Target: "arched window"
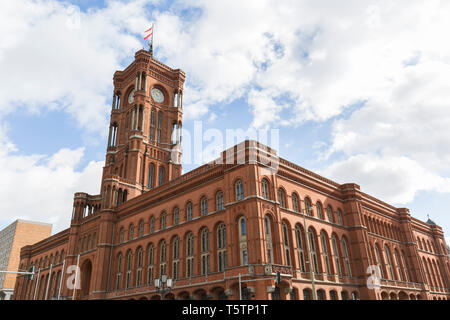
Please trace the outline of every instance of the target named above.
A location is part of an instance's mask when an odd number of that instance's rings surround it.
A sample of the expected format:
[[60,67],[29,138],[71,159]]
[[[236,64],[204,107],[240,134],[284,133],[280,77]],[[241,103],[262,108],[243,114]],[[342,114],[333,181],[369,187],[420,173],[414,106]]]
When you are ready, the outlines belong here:
[[397,249],[395,249],[394,252],[394,258],[396,267],[396,271],[400,281],[404,281],[401,269],[400,261]]
[[317,258],[316,245],[316,239],[315,232],[311,229],[310,228],[308,232],[309,236],[309,244],[310,248],[311,258],[313,262],[313,269],[315,273],[319,273],[318,262]]
[[217,240],[218,260],[218,272],[222,272],[225,271],[226,265],[226,228],[225,224],[222,223],[218,226],[217,231]]
[[304,252],[303,241],[303,234],[302,230],[299,225],[296,225],[295,230],[296,234],[297,248],[299,261],[299,265],[301,272],[306,272],[305,256]]
[[141,246],[138,250],[137,255],[137,271],[136,282],[136,286],[140,286],[142,283],[142,275],[143,257],[143,250]]
[[377,264],[380,270],[381,276],[383,279],[384,277],[384,273],[382,263],[380,252],[380,251],[377,244],[375,244],[375,250],[377,262]]
[[134,226],[131,224],[129,228],[129,240],[133,240],[134,236]]
[[235,184],[236,201],[244,200],[244,189],[243,184],[241,180],[238,180]]
[[326,300],[325,291],[323,289],[319,289],[318,291],[317,289],[317,299],[320,300]]
[[330,293],[330,300],[338,300],[338,296],[336,291],[335,290],[331,290]]
[[395,279],[392,266],[390,255],[389,249],[388,248],[386,244],[384,248],[386,258],[387,266],[389,274],[391,278],[389,279],[394,280],[396,280]]
[[201,202],[201,216],[206,216],[208,213],[207,203],[207,199],[206,197],[202,197]]
[[172,276],[174,280],[178,279],[179,271],[179,238],[177,237],[175,237],[172,244]]
[[150,129],[149,136],[151,141],[154,141],[155,139],[155,109],[152,109],[151,112],[150,125]]
[[[441,269],[439,265],[439,261],[434,260],[433,263],[434,267],[436,271],[436,275],[439,281],[440,288],[444,288],[444,284],[442,275],[441,273]],[[435,252],[436,254],[436,251],[434,251]],[[433,249],[435,250],[435,248]]]
[[283,235],[283,240],[285,249],[285,253],[286,265],[291,265],[290,250],[289,235],[288,228],[285,222],[282,223]]
[[187,221],[191,221],[193,218],[193,214],[192,203],[190,202],[188,202],[186,208],[186,219]]
[[158,112],[158,116],[157,131],[157,142],[160,143],[161,141],[162,125],[162,112]]
[[329,259],[328,248],[327,241],[328,243],[328,238],[324,232],[322,231],[320,236],[321,236],[322,251],[324,262],[325,260],[326,271],[328,275],[331,275],[331,271]]
[[244,217],[240,217],[238,225],[239,225],[239,233],[240,253],[240,259],[241,265],[247,265],[248,263],[247,239],[246,230],[246,221]]
[[143,237],[144,233],[144,221],[140,221],[139,224],[139,237]]
[[[432,263],[430,259],[428,259],[428,263],[430,272],[430,276],[432,281],[431,282],[434,287],[438,287],[439,286],[435,272],[433,268],[433,267]],[[436,291],[435,288],[434,291]]]
[[159,186],[163,184],[165,179],[164,178],[164,168],[165,167],[161,166],[159,168],[158,180],[158,184]]
[[299,204],[298,197],[296,193],[293,193],[292,196],[292,201],[293,209],[295,212],[299,212],[299,207],[300,209]]
[[241,236],[245,236],[246,234],[246,222],[244,217],[243,216],[240,220],[240,232]]
[[219,211],[223,210],[224,209],[223,200],[223,193],[222,191],[218,191],[216,195],[216,210]]
[[149,188],[153,188],[154,184],[154,164],[149,164],[148,173],[148,182],[147,187]]
[[430,271],[428,267],[427,261],[426,261],[425,257],[422,257],[423,265],[425,270],[425,274],[427,279],[426,279],[429,286],[433,286],[432,279]]
[[122,269],[122,256],[121,252],[118,256],[117,263],[117,267],[116,284],[116,290],[120,289],[121,287]]
[[160,276],[165,275],[166,275],[166,244],[165,240],[162,240],[160,244]]
[[347,291],[342,291],[341,294],[342,300],[348,300],[348,295]]
[[154,233],[155,231],[155,218],[152,216],[150,220],[150,233]]
[[404,253],[405,252],[401,251],[401,255],[402,263],[404,271],[404,272],[406,279],[407,282],[410,282],[410,277],[408,273],[408,270],[405,257],[404,258]]
[[335,236],[336,235],[332,235],[332,243],[334,254],[334,259],[336,267],[336,270],[339,277],[342,277],[342,273],[340,263],[340,258],[339,253],[338,242]]
[[166,212],[163,212],[161,215],[161,219],[160,224],[161,230],[167,229],[166,228],[166,223],[167,217]]
[[311,295],[311,289],[305,289],[304,288],[303,293],[304,300],[312,300]]
[[186,277],[191,278],[194,274],[194,237],[193,233],[191,233],[187,236],[186,245]]
[[118,125],[117,123],[113,123],[110,127],[109,137],[109,141],[108,146],[111,147],[116,147],[117,145],[118,129]]
[[153,283],[154,273],[154,245],[152,244],[150,244],[148,248],[148,260],[147,279],[147,284],[149,284],[149,285]]
[[174,225],[178,225],[179,223],[179,210],[177,206],[174,210]]
[[347,275],[348,277],[352,277],[351,267],[350,264],[350,260],[348,250],[347,242],[345,238],[342,238],[342,244],[344,257],[344,261],[346,266]]
[[210,266],[209,245],[209,232],[207,228],[204,228],[201,233],[201,274],[204,275],[208,274],[210,270]]
[[116,110],[120,109],[120,107],[121,97],[120,92],[114,93],[113,96],[112,108]]
[[321,203],[318,201],[316,202],[317,214],[319,218],[320,219],[324,220],[323,212]]
[[130,288],[131,284],[131,280],[132,264],[132,259],[133,255],[131,251],[131,249],[128,253],[127,258],[127,269],[126,280],[126,284],[125,288],[127,289]]
[[283,189],[281,188],[279,188],[278,191],[278,198],[281,208],[286,208],[285,198],[285,194]]
[[269,192],[268,182],[265,178],[264,180],[263,178],[261,187],[262,189],[262,197],[265,199],[270,199]]
[[337,211],[338,223],[339,225],[343,225],[342,214],[341,210],[339,208]]
[[313,215],[312,210],[311,202],[309,198],[307,196],[305,199],[305,206],[306,214],[310,216],[312,216]]
[[333,212],[331,206],[328,206],[327,208],[328,220],[332,223],[334,223]]
[[57,297],[58,295],[58,291],[59,285],[61,281],[61,271],[59,271],[57,275],[57,279],[55,285],[54,291],[54,295],[52,296]]
[[265,228],[266,244],[267,250],[267,262],[270,264],[274,263],[273,262],[273,255],[272,236],[270,219],[266,214],[264,222],[265,224]]

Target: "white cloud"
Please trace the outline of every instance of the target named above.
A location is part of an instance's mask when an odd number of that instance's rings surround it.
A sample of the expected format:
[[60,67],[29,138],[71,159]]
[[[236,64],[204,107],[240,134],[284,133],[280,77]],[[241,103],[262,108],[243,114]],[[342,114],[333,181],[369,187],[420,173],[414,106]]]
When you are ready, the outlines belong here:
[[[79,172],[76,168],[85,153],[83,148],[73,150],[67,149],[62,149],[50,156],[38,154],[28,155],[19,154],[11,142],[0,139],[0,150],[4,150],[0,154],[0,165],[3,169],[0,173],[0,203],[1,221],[7,224],[17,219],[24,219],[52,223],[54,233],[69,227],[71,217],[74,193],[81,191],[93,194],[99,194],[103,162],[92,161]],[[10,147],[4,148],[7,143]]]
[[[392,87],[384,93],[384,97],[369,100],[361,109],[356,111],[347,119],[336,120],[333,126],[331,146],[328,153],[342,153],[350,159],[334,164],[327,171],[331,178],[342,177],[346,174],[357,181],[365,182],[371,192],[391,201],[404,204],[412,201],[416,193],[423,190],[450,193],[450,149],[445,146],[450,145],[450,112],[450,65],[434,62],[426,62],[413,66],[409,66],[406,71],[392,80]],[[365,160],[372,170],[360,170]]]
[[[354,177],[356,182],[363,180],[372,192],[400,202],[410,201],[419,190],[447,191],[450,162],[450,129],[449,103],[450,99],[450,43],[446,41],[450,23],[448,16],[450,3],[436,0],[425,1],[351,0],[344,3],[331,0],[313,1],[225,1],[177,1],[170,12],[164,12],[156,15],[161,36],[160,51],[172,65],[180,65],[187,71],[189,96],[184,99],[190,118],[202,117],[218,103],[222,104],[238,98],[246,98],[253,116],[252,126],[259,128],[270,126],[294,126],[310,120],[321,122],[337,117],[333,127],[333,136],[327,154],[342,153],[350,160],[336,163],[327,171],[333,178],[344,172]],[[359,166],[361,175],[374,177],[363,165],[362,160],[372,162],[374,173],[386,170],[386,174],[400,186],[385,193],[386,185],[373,183],[363,177],[359,178],[352,173],[351,166]],[[401,168],[405,164],[404,176],[396,175],[392,168]],[[188,18],[179,16],[186,8],[194,13]],[[353,112],[355,105],[363,106]],[[419,183],[424,178],[425,186]]]
[[[99,194],[103,162],[92,161],[82,169],[78,168],[84,155],[84,148],[63,148],[53,154],[26,154],[26,150],[20,150],[6,137],[9,124],[5,122],[5,116],[21,113],[38,113],[59,110],[65,111],[83,131],[83,138],[90,141],[102,141],[106,138],[112,92],[112,78],[115,70],[123,69],[120,62],[131,57],[143,44],[138,38],[149,24],[146,8],[150,1],[139,0],[123,2],[119,1],[108,1],[104,9],[92,9],[82,13],[78,7],[65,2],[36,0],[0,1],[0,26],[3,35],[0,39],[0,163],[2,168],[0,175],[0,204],[1,220],[7,224],[18,218],[28,219],[52,223],[56,232],[69,227],[74,193],[80,191]],[[52,141],[41,141],[46,145]]]
[[[209,1],[179,1],[173,8],[199,10],[191,20],[177,16],[181,11],[174,10],[157,15],[157,22],[162,40],[160,44],[162,54],[167,57],[171,64],[183,66],[191,80],[189,84],[199,93],[186,97],[187,107],[191,103],[212,107],[215,103],[229,101],[247,95],[252,87],[274,103],[279,96],[289,96],[292,101],[289,106],[296,116],[286,118],[286,124],[295,124],[307,120],[325,120],[341,113],[347,106],[357,102],[381,96],[392,84],[391,80],[404,72],[405,61],[416,61],[419,52],[421,58],[419,64],[427,60],[449,63],[450,45],[442,43],[450,24],[445,13],[448,12],[449,4],[435,1],[412,1],[404,2],[376,1],[347,1],[338,5],[333,1],[277,1],[264,0],[255,2],[229,1],[225,2]],[[265,106],[249,100],[253,114],[256,119]],[[254,125],[262,126],[278,121],[274,118],[254,121]]]
[[412,201],[417,192],[423,190],[427,191],[446,192],[450,192],[450,179],[442,177],[424,168],[418,163],[406,157],[383,156],[379,156],[375,154],[363,154],[353,156],[343,161],[339,161],[334,163],[324,170],[323,174],[328,177],[332,177],[341,183],[355,182],[360,185],[363,191],[391,203],[405,204]]
[[149,22],[144,7],[148,1],[139,0],[124,3],[119,1],[109,1],[106,8],[81,12],[78,7],[58,1],[36,1],[20,0],[18,1],[2,1],[0,5],[0,27],[4,36],[0,40],[0,70],[0,116],[18,111],[39,112],[46,110],[65,110],[75,119],[78,126],[90,132],[100,133],[104,139],[107,133],[107,116],[111,107],[108,102],[112,96],[112,76],[115,70],[122,69],[120,63],[122,59],[131,57],[142,45],[133,34],[141,33]]

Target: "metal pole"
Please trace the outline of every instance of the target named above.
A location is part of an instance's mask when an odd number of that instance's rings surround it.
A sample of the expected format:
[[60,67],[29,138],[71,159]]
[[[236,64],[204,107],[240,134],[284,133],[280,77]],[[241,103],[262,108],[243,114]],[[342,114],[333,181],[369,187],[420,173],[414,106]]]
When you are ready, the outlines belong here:
[[151,55],[152,53],[152,57],[153,59],[154,51],[154,36],[155,32],[154,23],[152,23],[152,38],[151,42],[152,42],[151,46],[152,50]]
[[76,291],[78,280],[77,282],[78,274],[78,270],[79,264],[80,254],[78,254],[77,261],[77,265],[75,275],[75,287],[74,285],[72,300],[76,299],[75,298]]
[[29,272],[21,272],[5,271],[0,271],[0,273],[12,274],[25,275],[31,275],[35,273]]
[[165,288],[164,289],[165,284],[162,280],[162,275],[160,278],[161,290],[160,288],[161,292],[161,300],[164,300]]
[[[25,286],[26,288],[25,284],[27,279],[26,279],[25,275],[21,276],[23,277],[22,281],[23,280],[21,293],[20,297],[21,296],[20,300],[24,300],[23,298],[25,295]],[[14,299],[17,300],[19,299]]]
[[34,295],[33,300],[36,300],[36,296],[39,283],[40,275],[40,269],[39,267],[38,274],[35,288],[35,292]]
[[242,295],[241,280],[241,273],[239,273],[239,279],[238,277],[239,281],[239,300],[242,300]]
[[59,285],[58,296],[58,300],[60,300],[61,293],[62,281],[63,283],[64,275],[65,267],[66,259],[65,261],[64,259],[63,264],[62,270],[61,277]]
[[52,263],[50,266],[49,277],[47,283],[46,291],[44,300],[47,300],[49,288],[49,285],[51,281],[52,275]]
[[307,249],[308,253],[309,263],[311,278],[312,287],[313,295],[313,300],[317,300],[316,297],[315,284],[314,273],[313,264],[311,260],[311,256],[309,240],[309,233],[307,227],[305,215],[305,209],[302,210],[304,223],[305,231],[305,236],[307,244]]

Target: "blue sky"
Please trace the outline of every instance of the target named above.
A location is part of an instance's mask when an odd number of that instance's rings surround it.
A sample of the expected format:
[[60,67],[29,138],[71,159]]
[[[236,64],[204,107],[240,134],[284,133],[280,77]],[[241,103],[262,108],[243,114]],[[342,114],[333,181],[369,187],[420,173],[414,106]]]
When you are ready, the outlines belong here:
[[[401,2],[353,0],[337,5],[333,0],[309,1],[186,1],[141,0],[119,1],[42,1],[20,0],[0,3],[0,23],[5,34],[0,41],[0,166],[0,229],[18,218],[53,222],[55,233],[69,226],[73,192],[80,191],[98,194],[107,138],[112,92],[113,71],[124,69],[132,60],[136,51],[148,45],[143,40],[143,31],[155,21],[155,56],[170,67],[183,69],[187,75],[184,99],[184,129],[193,133],[194,121],[201,121],[204,129],[219,129],[224,135],[227,129],[279,130],[279,155],[286,159],[341,183],[356,182],[366,192],[398,207],[408,207],[416,218],[427,220],[427,214],[449,234],[450,226],[450,120],[450,49],[445,32],[450,26],[446,13],[450,12],[450,4],[437,1],[415,1]],[[185,173],[201,163],[184,163]]]

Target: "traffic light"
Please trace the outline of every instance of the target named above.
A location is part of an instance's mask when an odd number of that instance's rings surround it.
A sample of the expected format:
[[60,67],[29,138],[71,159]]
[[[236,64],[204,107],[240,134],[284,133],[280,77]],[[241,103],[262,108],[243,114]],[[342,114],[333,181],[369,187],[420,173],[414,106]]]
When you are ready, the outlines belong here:
[[276,274],[276,283],[277,285],[280,284],[281,280],[281,274],[282,273],[278,272]]
[[34,280],[35,270],[35,266],[32,266],[29,270],[30,274],[28,274],[28,280],[32,281]]

